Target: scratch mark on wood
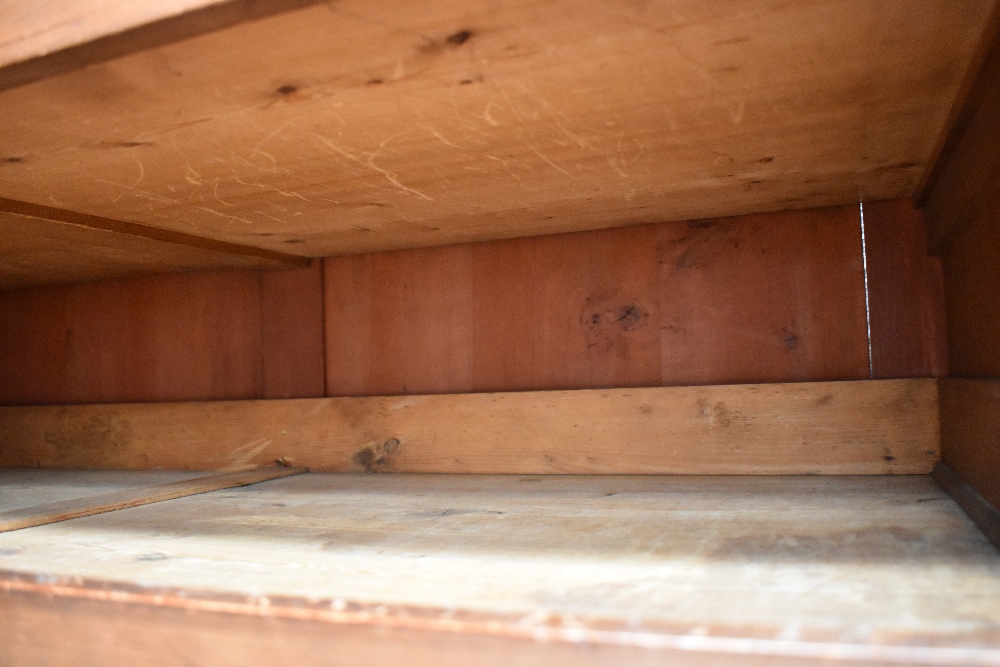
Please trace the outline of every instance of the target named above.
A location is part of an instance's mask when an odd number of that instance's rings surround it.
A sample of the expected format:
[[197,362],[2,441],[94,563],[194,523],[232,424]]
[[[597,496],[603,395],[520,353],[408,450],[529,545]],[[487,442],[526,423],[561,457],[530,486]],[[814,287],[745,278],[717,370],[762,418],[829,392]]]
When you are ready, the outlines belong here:
[[379,166],[374,162],[375,158],[391,139],[396,137],[390,137],[381,142],[378,149],[372,153],[364,160],[349,151],[338,146],[319,134],[313,134],[317,139],[335,153],[360,165],[365,166],[383,175],[388,181],[399,189],[428,201],[435,201],[430,196],[421,191],[403,184],[399,181],[397,175]]

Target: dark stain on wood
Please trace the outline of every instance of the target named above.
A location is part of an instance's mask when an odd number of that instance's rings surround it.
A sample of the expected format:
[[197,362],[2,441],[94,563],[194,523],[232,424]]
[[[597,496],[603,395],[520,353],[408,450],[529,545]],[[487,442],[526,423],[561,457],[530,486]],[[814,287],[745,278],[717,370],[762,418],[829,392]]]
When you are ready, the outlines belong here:
[[463,44],[469,40],[474,34],[472,30],[464,29],[456,32],[448,36],[445,41],[449,44],[454,46],[458,46]]

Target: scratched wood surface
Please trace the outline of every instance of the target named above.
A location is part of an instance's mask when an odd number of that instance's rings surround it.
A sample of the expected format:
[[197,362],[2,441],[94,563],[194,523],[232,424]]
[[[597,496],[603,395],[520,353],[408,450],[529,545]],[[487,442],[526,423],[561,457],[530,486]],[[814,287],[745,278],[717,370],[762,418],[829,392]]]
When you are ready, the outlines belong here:
[[[167,589],[158,604],[171,604],[182,588],[186,605],[198,609],[198,599],[230,601],[234,611],[280,616],[285,606],[298,605],[299,617],[391,627],[395,618],[423,620],[427,629],[478,620],[478,628],[527,636],[545,626],[557,642],[565,629],[615,629],[655,638],[664,634],[785,641],[819,657],[845,644],[877,663],[878,651],[913,647],[906,664],[936,663],[950,655],[952,664],[995,664],[1000,643],[1000,556],[929,477],[731,478],[695,477],[377,476],[309,474],[0,535],[0,563],[7,588],[29,589],[35,579],[71,598],[74,577],[119,582],[123,599],[145,592],[148,599]],[[20,471],[3,471],[0,480],[15,483]],[[954,650],[969,651],[957,661]]]
[[237,469],[263,465],[278,460],[320,471],[464,473],[775,474],[928,474],[940,456],[936,382],[932,380],[912,380],[470,394],[319,399],[0,408],[0,465],[85,468],[166,469]]
[[242,272],[232,271],[156,276],[127,280],[0,292],[0,402],[11,404],[53,404],[122,401],[186,400],[318,396],[323,391],[321,275],[318,268],[272,272]]
[[[683,222],[336,258],[308,269],[220,275],[197,273],[14,292],[0,296],[0,401],[10,404],[314,397],[329,395],[377,395],[847,379],[868,378],[863,271],[857,206],[846,206],[687,223]],[[918,219],[905,201],[867,205],[874,351],[877,377],[935,376],[945,369],[939,273],[923,249]],[[178,329],[172,338],[142,328],[162,321]],[[206,389],[205,381],[220,365],[230,375]],[[219,328],[230,333],[211,339],[211,357],[202,337]],[[162,282],[175,297],[168,298],[152,294]]]
[[317,256],[846,203],[864,199],[910,196],[925,167],[994,1],[927,0],[800,2],[766,6],[747,0],[720,6],[690,0],[632,4],[527,1],[500,5],[443,0],[367,3],[358,0],[305,8],[181,41],[3,92],[0,101],[0,196],[158,226],[263,247]]

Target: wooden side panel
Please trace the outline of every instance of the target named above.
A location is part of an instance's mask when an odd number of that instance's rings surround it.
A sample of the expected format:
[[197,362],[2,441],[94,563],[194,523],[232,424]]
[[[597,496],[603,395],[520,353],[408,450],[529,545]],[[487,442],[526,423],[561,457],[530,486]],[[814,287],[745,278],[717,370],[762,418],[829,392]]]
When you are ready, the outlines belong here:
[[658,337],[658,302],[656,264],[656,226],[643,226],[597,233],[563,235],[476,245],[473,279],[475,294],[473,353],[476,391],[647,386],[660,384]]
[[985,45],[985,58],[931,177],[925,200],[931,248],[943,254],[949,363],[951,375],[983,381],[948,380],[942,383],[941,409],[942,415],[943,462],[993,506],[1000,506],[1000,442],[996,435],[1000,421],[1000,396],[996,381],[1000,376],[1000,189],[996,188],[1000,170],[1000,41],[996,34],[997,22],[994,14],[992,42]]
[[309,269],[259,273],[261,293],[262,360],[264,388],[262,398],[298,398],[324,396],[324,361],[322,275],[321,262],[315,262]]
[[1000,190],[996,186],[1000,168],[1000,40],[995,37],[981,69],[940,163],[927,198],[926,214],[932,248],[943,253],[946,297],[950,370],[952,375],[975,378],[1000,378],[1000,300],[997,296],[1000,285]]
[[942,461],[968,483],[988,502],[1000,509],[1000,381],[981,381],[949,379],[942,380],[940,386],[942,453]]
[[[327,395],[354,395],[533,390],[753,382],[813,381],[868,378],[868,360],[861,242],[857,207],[851,206],[685,223],[680,222],[565,235],[326,259]],[[920,353],[906,352],[897,365],[909,376],[928,375]],[[889,293],[898,292],[895,273],[883,275]],[[900,260],[916,263],[924,257],[923,247],[906,246],[917,257]],[[919,299],[927,285],[907,287]]]
[[799,212],[662,225],[660,241],[660,282],[662,381],[666,384],[686,384],[854,379],[868,378],[863,269],[857,207],[847,206]]
[[[162,276],[0,293],[0,366],[5,372],[0,380],[0,402],[11,404],[38,404],[262,398],[269,395],[321,395],[322,354],[319,317],[306,321],[310,293],[317,308],[319,301],[317,270],[308,269],[280,278],[264,277],[252,272],[218,272]],[[282,377],[288,370],[303,369],[305,373],[292,381]],[[276,318],[289,317],[279,325],[283,333],[275,333]],[[270,326],[262,325],[265,305]],[[273,293],[284,288],[287,293],[284,299]],[[269,347],[265,355],[265,329]]]
[[67,310],[69,290],[62,289],[40,289],[0,292],[0,404],[43,404],[60,402],[68,396],[69,380],[67,371],[70,355]]
[[947,374],[947,347],[942,266],[940,258],[928,256],[926,236],[922,214],[907,200],[865,203],[864,207],[867,248],[871,321],[872,363],[874,378],[917,377],[939,377]]
[[828,383],[501,393],[266,401],[0,408],[0,466],[198,469],[238,468],[282,460],[318,471],[358,471],[525,474],[571,473],[672,474],[842,474],[929,473],[938,459],[939,441],[936,383],[927,379]]
[[979,72],[969,90],[962,109],[940,156],[932,171],[928,187],[920,203],[926,206],[930,245],[935,254],[945,253],[958,234],[984,216],[989,217],[997,208],[996,176],[1000,171],[1000,133],[997,129],[1000,118],[1000,37],[997,32],[1000,22],[1000,8],[996,8],[985,36],[989,40],[984,47],[986,52]]
[[[949,358],[952,375],[973,378],[1000,378],[1000,270],[1000,208],[993,206],[955,238],[944,258],[948,331]],[[996,204],[1000,206],[1000,190],[997,191]]]
[[408,393],[462,392],[472,390],[472,326],[473,298],[471,251],[469,245],[325,260],[327,375],[327,395],[378,395]]

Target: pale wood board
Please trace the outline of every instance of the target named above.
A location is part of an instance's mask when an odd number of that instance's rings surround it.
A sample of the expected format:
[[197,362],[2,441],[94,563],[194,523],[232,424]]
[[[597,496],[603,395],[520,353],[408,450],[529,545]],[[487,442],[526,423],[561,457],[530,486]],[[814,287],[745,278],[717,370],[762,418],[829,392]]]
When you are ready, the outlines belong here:
[[572,630],[614,645],[658,647],[709,645],[740,637],[744,651],[813,658],[854,656],[860,663],[888,661],[910,664],[999,664],[1000,654],[1000,556],[929,477],[804,477],[506,476],[410,475],[379,476],[306,474],[254,487],[224,491],[0,535],[3,588],[75,598],[110,600],[281,618],[325,620],[329,623],[532,638],[544,631],[551,642],[572,641]]
[[939,457],[938,391],[933,379],[875,381],[353,398],[0,408],[0,465],[140,469],[238,469],[283,460],[319,471],[506,473],[845,474],[929,473]]
[[90,470],[21,468],[17,469],[0,469],[0,512],[7,512],[43,504],[111,493],[194,478],[206,473],[195,471],[162,471]]
[[59,0],[34,0],[30,2],[5,2],[0,7],[0,88],[19,85],[64,71],[80,68],[130,52],[182,39],[194,35],[280,11],[309,4],[308,0],[76,0],[70,3]]
[[0,101],[0,196],[256,246],[318,256],[837,204],[910,195],[929,157],[994,1],[929,0],[797,2],[766,5],[750,0],[721,4],[684,0],[634,4],[524,1],[498,4],[452,0],[371,3],[351,0],[302,9],[200,36],[3,92]]
[[190,246],[104,231],[8,213],[0,212],[0,289],[7,289],[50,284],[87,282],[137,275],[224,268],[274,268],[282,265],[256,257],[218,252]]
[[110,493],[65,500],[0,512],[0,532],[6,532],[145,505],[218,490],[255,484],[261,482],[304,473],[307,469],[276,466],[239,472],[217,474]]

